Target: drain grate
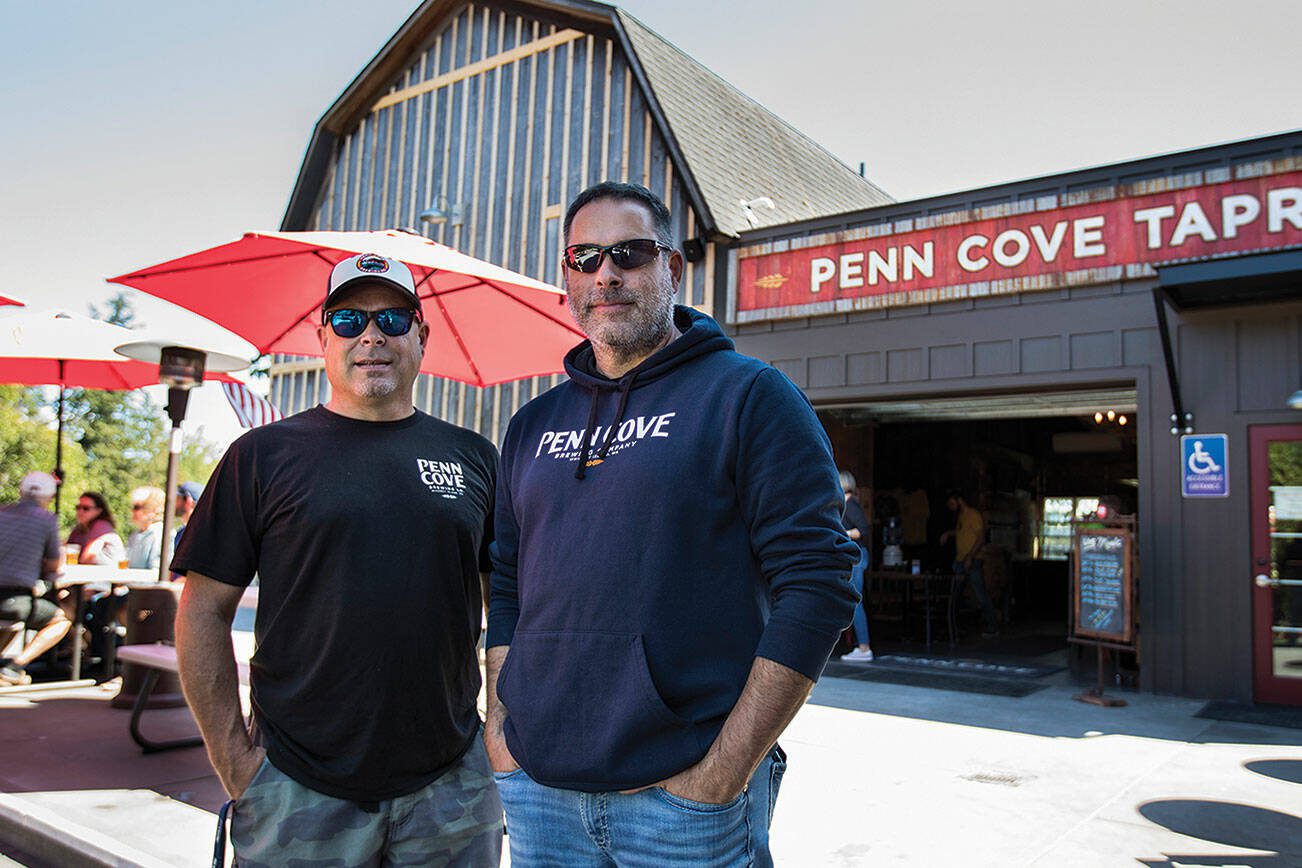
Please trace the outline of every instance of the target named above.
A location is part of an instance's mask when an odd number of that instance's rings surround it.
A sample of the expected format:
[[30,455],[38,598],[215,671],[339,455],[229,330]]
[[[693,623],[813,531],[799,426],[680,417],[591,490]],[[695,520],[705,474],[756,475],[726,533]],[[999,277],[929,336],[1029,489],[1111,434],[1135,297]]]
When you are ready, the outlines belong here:
[[962,776],[962,779],[978,783],[993,784],[1012,787],[1019,787],[1027,778],[1012,773],[996,772],[983,772],[974,774]]

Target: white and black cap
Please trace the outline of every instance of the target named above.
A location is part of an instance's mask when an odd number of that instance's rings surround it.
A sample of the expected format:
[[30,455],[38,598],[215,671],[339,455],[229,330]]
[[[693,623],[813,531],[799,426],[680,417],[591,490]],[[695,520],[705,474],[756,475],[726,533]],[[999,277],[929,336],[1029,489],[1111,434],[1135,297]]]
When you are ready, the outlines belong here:
[[359,283],[386,284],[408,296],[413,307],[420,309],[420,303],[411,269],[404,263],[375,253],[363,253],[344,260],[335,265],[331,273],[327,295],[323,304],[323,309],[329,308],[343,291]]

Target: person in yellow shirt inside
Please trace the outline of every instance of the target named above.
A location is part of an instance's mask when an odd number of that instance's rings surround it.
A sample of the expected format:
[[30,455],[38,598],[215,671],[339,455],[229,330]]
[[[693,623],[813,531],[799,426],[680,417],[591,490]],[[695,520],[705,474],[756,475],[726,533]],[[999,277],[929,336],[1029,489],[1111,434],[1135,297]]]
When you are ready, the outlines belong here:
[[981,512],[967,502],[962,492],[952,488],[947,494],[947,505],[950,511],[957,514],[955,529],[944,533],[939,540],[942,546],[952,537],[955,541],[955,555],[953,570],[956,576],[963,576],[981,606],[983,626],[982,637],[990,637],[998,634],[998,615],[985,585],[982,569],[981,551],[985,543],[985,519]]

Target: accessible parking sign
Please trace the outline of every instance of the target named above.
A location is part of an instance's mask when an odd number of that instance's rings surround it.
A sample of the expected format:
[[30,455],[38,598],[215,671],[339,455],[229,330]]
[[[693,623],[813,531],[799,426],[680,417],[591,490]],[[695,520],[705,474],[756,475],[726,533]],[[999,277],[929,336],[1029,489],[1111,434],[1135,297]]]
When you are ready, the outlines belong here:
[[1229,497],[1228,464],[1228,434],[1193,434],[1181,436],[1182,465],[1181,470],[1183,497]]

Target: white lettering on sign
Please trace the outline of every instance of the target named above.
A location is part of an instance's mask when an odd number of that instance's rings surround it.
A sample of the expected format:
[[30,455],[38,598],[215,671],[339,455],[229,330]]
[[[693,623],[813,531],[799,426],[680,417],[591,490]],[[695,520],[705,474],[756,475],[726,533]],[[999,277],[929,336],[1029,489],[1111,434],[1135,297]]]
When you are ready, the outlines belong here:
[[1102,230],[1106,221],[1103,216],[1083,218],[1073,221],[1074,255],[1078,258],[1103,255],[1107,252],[1102,241]]
[[841,289],[863,287],[862,266],[864,258],[864,253],[854,253],[840,256],[840,275],[839,286]]
[[972,272],[978,271],[986,267],[989,263],[989,259],[983,255],[977,258],[971,258],[972,251],[982,248],[987,244],[989,239],[982,235],[978,234],[965,238],[958,247],[957,256],[960,266],[966,270]]
[[1261,206],[1258,198],[1250,194],[1240,194],[1225,197],[1222,201],[1222,238],[1237,238],[1239,228],[1248,225],[1260,216]]
[[1289,222],[1294,228],[1302,229],[1302,187],[1290,187],[1267,191],[1268,210],[1267,227],[1269,232],[1274,233],[1282,232],[1284,221]]
[[[1030,242],[1025,232],[1015,229],[1009,229],[999,234],[995,239],[992,252],[996,262],[1006,267],[1014,267],[1025,261],[1030,251]],[[1013,244],[1013,252],[1009,253],[1009,243]]]
[[869,252],[868,260],[869,272],[868,281],[870,285],[877,285],[880,279],[884,277],[887,282],[893,283],[898,279],[897,256],[897,248],[892,247],[887,250],[887,257],[883,258],[881,254],[875,250]]
[[1184,243],[1190,236],[1195,235],[1205,241],[1217,241],[1217,236],[1201,206],[1196,202],[1190,202],[1184,207],[1171,239],[1171,246],[1178,246]]
[[917,273],[927,278],[934,276],[934,242],[929,241],[924,243],[923,250],[921,254],[910,245],[904,246],[904,280],[912,280]]
[[836,263],[831,258],[814,258],[811,263],[810,292],[819,292],[823,284],[832,279],[836,273]]
[[1044,262],[1049,263],[1053,262],[1057,256],[1068,228],[1068,221],[1059,221],[1054,225],[1053,234],[1046,237],[1043,227],[1037,224],[1030,227],[1030,233]]
[[[959,287],[973,280],[1002,280],[1101,267],[1105,265],[1155,263],[1167,258],[1195,258],[1296,244],[1292,234],[1302,229],[1302,189],[1296,172],[1271,183],[1244,179],[1207,187],[1180,187],[1160,194],[1146,193],[1132,200],[1125,196],[1068,208],[1013,214],[961,223],[940,222],[930,228],[844,240],[835,246],[742,257],[765,260],[766,275],[783,270],[782,260],[790,260],[794,273],[809,269],[808,292],[819,293],[832,289],[840,298],[929,289],[939,285]],[[799,303],[790,293],[801,291],[798,283],[781,290],[757,281],[753,295],[767,293],[763,306],[780,307]],[[759,309],[741,298],[738,309]]]
[[1174,206],[1166,205],[1135,211],[1133,216],[1136,223],[1147,223],[1147,243],[1148,249],[1159,249],[1162,245],[1161,221],[1175,216]]

